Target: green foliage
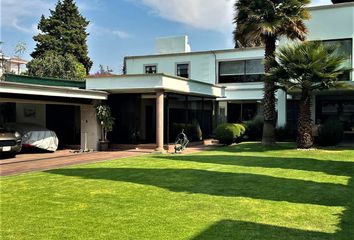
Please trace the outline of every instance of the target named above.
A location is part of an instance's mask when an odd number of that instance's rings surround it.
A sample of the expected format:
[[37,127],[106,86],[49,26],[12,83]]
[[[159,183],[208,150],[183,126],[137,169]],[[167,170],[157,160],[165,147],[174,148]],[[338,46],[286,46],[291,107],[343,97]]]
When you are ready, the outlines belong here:
[[112,131],[115,122],[115,118],[111,116],[111,110],[109,106],[107,105],[99,105],[101,106],[97,106],[96,109],[97,118],[102,128],[102,133],[103,135],[101,139],[103,141],[107,141],[107,133]]
[[262,132],[263,128],[264,120],[262,116],[256,116],[255,118],[249,121],[245,122],[246,130],[245,134],[248,140],[257,141],[261,139],[262,137]]
[[42,77],[51,77],[76,80],[81,80],[85,78],[86,74],[85,69],[82,64],[78,62],[74,56],[67,54],[63,56],[57,54],[53,52],[48,52],[41,57],[36,58],[31,60],[27,65],[28,75]]
[[79,12],[74,0],[59,0],[54,10],[50,10],[50,16],[47,18],[42,15],[37,28],[42,32],[32,38],[37,42],[34,52],[31,55],[34,59],[43,57],[48,51],[53,52],[64,57],[67,53],[72,55],[85,67],[87,75],[92,67],[92,62],[88,56],[87,38],[88,34],[86,30],[89,23]]
[[291,142],[295,141],[296,137],[296,129],[286,126],[284,127],[278,127],[275,129],[276,139],[278,141],[283,141]]
[[187,136],[187,138],[191,141],[198,141],[202,140],[202,132],[200,126],[198,122],[194,122],[189,124],[181,123],[173,123],[171,126],[172,137],[176,137],[183,129],[184,131],[184,132]]
[[23,55],[27,48],[26,43],[22,42],[18,42],[15,46],[14,48],[14,52],[16,56],[20,58]]
[[224,124],[220,124],[215,130],[215,138],[222,144],[229,145],[233,143],[242,136],[245,132],[245,128],[242,124],[222,123]]
[[303,21],[309,19],[309,14],[306,6],[312,1],[308,0],[285,0],[281,1],[277,0],[269,0],[265,1],[261,0],[238,0],[235,4],[235,10],[236,14],[233,22],[237,25],[234,34],[234,38],[236,45],[240,44],[244,47],[265,45],[268,37],[274,38],[275,40],[282,36],[285,36],[291,39],[297,39],[304,40],[307,32],[306,27]]
[[323,146],[334,146],[338,144],[342,140],[343,136],[343,125],[341,121],[337,118],[328,118],[324,123],[324,124],[319,127],[319,133],[318,140],[320,145]]
[[271,66],[271,70],[267,77],[268,78],[278,82],[280,87],[290,90],[297,89],[310,91],[326,89],[334,85],[335,81],[337,81],[339,76],[346,70],[342,64],[345,60],[345,58],[337,54],[337,46],[324,45],[324,44],[317,42],[304,42],[302,43],[298,43],[286,45],[281,47],[276,54],[276,58],[271,59],[267,61]]

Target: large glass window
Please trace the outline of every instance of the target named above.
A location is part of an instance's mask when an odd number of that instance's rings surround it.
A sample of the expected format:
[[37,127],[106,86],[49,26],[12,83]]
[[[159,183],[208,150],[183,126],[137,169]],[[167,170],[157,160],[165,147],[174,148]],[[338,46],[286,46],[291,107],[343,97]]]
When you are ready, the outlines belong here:
[[[337,47],[337,49],[336,53],[339,55],[344,56],[346,60],[345,61],[342,65],[348,69],[352,69],[352,39],[338,39],[336,40],[327,40],[323,41],[324,44],[333,46],[333,45]],[[350,71],[348,71],[340,77],[340,80],[343,81],[347,81],[351,80],[352,76],[351,77]]]
[[230,61],[224,61],[219,63],[219,83],[254,82],[262,81],[262,77],[264,74],[264,67],[262,59],[255,59],[253,60]]
[[183,77],[185,78],[189,78],[189,65],[188,63],[185,63],[181,64],[177,64],[176,67],[176,72],[177,76]]

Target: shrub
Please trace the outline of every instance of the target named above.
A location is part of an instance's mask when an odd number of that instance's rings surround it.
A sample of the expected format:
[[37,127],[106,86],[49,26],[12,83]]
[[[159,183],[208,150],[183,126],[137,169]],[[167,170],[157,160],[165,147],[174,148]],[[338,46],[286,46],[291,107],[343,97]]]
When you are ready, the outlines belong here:
[[233,143],[243,135],[245,131],[245,127],[241,124],[223,123],[218,126],[215,131],[215,138],[222,144],[224,144],[229,145]]
[[318,140],[320,145],[323,146],[334,146],[338,144],[342,140],[343,136],[343,125],[339,119],[337,118],[329,118],[323,123],[325,124],[320,125],[318,135]]
[[279,141],[295,141],[296,139],[297,134],[297,130],[295,128],[291,128],[287,126],[283,127],[277,127],[275,130],[276,140]]
[[264,122],[263,117],[259,116],[256,116],[255,118],[249,121],[245,122],[246,129],[245,134],[246,135],[248,140],[259,140],[262,138],[263,124]]

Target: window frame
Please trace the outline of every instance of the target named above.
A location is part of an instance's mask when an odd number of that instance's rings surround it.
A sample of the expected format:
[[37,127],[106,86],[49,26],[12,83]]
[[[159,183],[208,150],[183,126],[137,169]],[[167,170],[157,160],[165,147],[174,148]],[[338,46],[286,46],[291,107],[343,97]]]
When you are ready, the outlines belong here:
[[[157,74],[158,72],[158,64],[151,63],[153,64],[144,64],[143,66],[143,70],[144,74]],[[147,67],[155,67],[156,68],[156,72],[154,73],[147,73],[146,70]]]
[[[260,74],[246,74],[247,72],[247,62],[250,61],[255,60],[259,60],[264,61],[264,57],[253,57],[249,58],[245,58],[239,59],[241,58],[233,59],[228,59],[218,60],[217,63],[217,83],[220,84],[225,84],[244,83],[259,83],[263,81],[259,80],[261,81],[247,81],[247,76],[257,76],[261,75],[264,76],[265,74],[264,72]],[[226,74],[222,76],[236,76],[242,78],[242,81],[224,82],[220,82],[221,73],[220,72],[220,64],[224,62],[244,62],[244,69],[243,74],[238,75]]]
[[178,76],[178,65],[188,65],[188,77],[185,79],[190,79],[191,77],[191,62],[189,61],[185,62],[176,62],[175,65],[175,75],[179,77],[185,78],[186,77]]

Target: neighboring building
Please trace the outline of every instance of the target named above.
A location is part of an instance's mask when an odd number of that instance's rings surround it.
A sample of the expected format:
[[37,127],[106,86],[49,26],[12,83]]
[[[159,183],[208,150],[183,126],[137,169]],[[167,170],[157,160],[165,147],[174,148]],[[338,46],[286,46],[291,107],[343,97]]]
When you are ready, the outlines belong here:
[[26,71],[26,64],[29,62],[25,60],[18,57],[8,57],[1,53],[0,54],[0,76],[1,76],[5,73],[11,73],[20,74]]
[[[188,37],[159,38],[156,43],[156,54],[141,56],[131,56],[125,57],[125,75],[118,76],[87,78],[87,88],[107,91],[111,94],[108,101],[117,120],[115,130],[110,136],[113,142],[125,143],[137,141],[150,142],[157,140],[158,148],[162,148],[162,141],[166,143],[173,141],[177,131],[184,126],[188,128],[190,137],[200,127],[204,137],[211,135],[213,126],[222,121],[237,122],[250,120],[262,113],[263,84],[261,80],[264,73],[263,61],[264,57],[264,48],[245,48],[209,51],[192,52],[188,43]],[[333,5],[309,7],[312,17],[306,24],[309,30],[308,41],[322,41],[328,44],[337,44],[340,52],[347,56],[346,65],[352,69],[349,74],[343,75],[342,80],[348,83],[353,83],[353,62],[354,49],[353,45],[354,29],[354,3],[344,3]],[[340,116],[348,128],[354,126],[354,90],[337,90],[324,91],[313,96],[313,120],[318,122],[332,115]],[[298,95],[289,95],[279,90],[277,97],[278,126],[296,126],[297,107]],[[282,40],[279,45],[287,44],[287,40]]]

